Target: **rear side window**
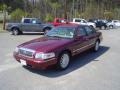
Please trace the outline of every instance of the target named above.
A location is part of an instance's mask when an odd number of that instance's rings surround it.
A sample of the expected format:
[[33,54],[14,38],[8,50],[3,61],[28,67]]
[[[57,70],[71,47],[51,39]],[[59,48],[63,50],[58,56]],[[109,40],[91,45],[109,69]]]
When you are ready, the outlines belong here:
[[77,36],[85,36],[86,34],[86,32],[84,28],[83,27],[79,27],[77,31]]
[[24,23],[30,23],[30,19],[24,19]]

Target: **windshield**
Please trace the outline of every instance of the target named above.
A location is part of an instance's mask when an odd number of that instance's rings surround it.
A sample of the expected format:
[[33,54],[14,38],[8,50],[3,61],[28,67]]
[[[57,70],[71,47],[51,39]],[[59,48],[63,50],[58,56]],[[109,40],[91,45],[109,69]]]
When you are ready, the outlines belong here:
[[46,36],[55,37],[68,38],[73,38],[75,29],[75,27],[57,27],[55,28],[54,28],[47,33]]

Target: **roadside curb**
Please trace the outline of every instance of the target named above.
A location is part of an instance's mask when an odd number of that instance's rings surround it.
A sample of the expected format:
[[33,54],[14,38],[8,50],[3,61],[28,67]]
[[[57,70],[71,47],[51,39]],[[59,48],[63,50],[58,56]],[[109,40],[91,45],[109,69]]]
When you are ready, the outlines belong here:
[[7,33],[7,31],[6,30],[2,30],[1,32],[0,30],[0,33]]

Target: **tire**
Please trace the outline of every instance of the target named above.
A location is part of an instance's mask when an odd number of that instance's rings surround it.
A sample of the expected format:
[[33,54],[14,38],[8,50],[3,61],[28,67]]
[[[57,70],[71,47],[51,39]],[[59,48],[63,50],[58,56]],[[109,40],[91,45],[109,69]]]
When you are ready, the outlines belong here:
[[101,26],[101,29],[104,30],[107,28],[105,26]]
[[100,46],[100,42],[98,40],[95,42],[95,46],[93,48],[94,52],[97,52],[99,50]]
[[94,28],[94,26],[90,25],[91,28]]
[[14,28],[12,30],[12,35],[19,35],[20,31],[18,30],[20,29]]
[[44,29],[44,33],[45,35],[48,31],[52,30],[48,27]]
[[59,57],[59,59],[57,65],[58,69],[62,70],[66,69],[69,65],[70,61],[70,55],[66,52],[62,53]]
[[112,29],[113,29],[113,25],[110,25],[109,28]]

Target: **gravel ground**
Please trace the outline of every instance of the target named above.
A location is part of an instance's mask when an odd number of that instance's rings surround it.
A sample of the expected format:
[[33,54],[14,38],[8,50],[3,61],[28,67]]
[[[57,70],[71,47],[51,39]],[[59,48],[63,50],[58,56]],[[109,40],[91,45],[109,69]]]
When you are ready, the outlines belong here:
[[17,36],[13,36],[8,33],[0,33],[0,90],[76,90],[120,90],[120,41],[120,29],[115,29],[111,30],[100,30],[103,34],[103,38],[104,38],[100,48],[99,52],[95,53],[89,51],[79,55],[73,58],[74,59],[71,63],[70,67],[67,69],[63,71],[58,71],[54,69],[42,70],[31,70],[23,67],[16,61],[14,59],[12,55],[13,51],[17,45],[18,45],[26,41],[36,38],[41,37],[41,35],[31,35],[29,34]]

